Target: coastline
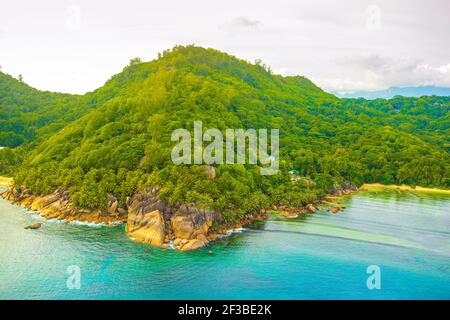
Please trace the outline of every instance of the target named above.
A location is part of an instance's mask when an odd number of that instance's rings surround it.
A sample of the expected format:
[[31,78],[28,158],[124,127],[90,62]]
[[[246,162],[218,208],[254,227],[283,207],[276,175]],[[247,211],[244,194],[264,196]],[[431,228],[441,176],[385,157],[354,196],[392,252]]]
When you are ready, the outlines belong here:
[[[273,206],[254,214],[249,214],[237,221],[221,224],[212,229],[212,221],[207,221],[200,227],[191,226],[189,215],[179,217],[174,221],[165,221],[163,217],[163,211],[156,210],[144,215],[141,206],[150,204],[147,198],[137,198],[136,207],[130,206],[126,209],[128,214],[111,214],[110,210],[103,212],[99,210],[88,211],[74,209],[65,194],[57,191],[53,194],[47,195],[32,195],[29,191],[12,188],[13,178],[0,176],[0,185],[11,187],[0,195],[13,204],[21,205],[39,213],[46,220],[58,219],[69,223],[92,224],[108,226],[126,223],[126,234],[133,240],[150,244],[158,247],[169,248],[185,251],[200,249],[219,238],[230,235],[235,230],[241,230],[245,226],[257,220],[264,220],[268,218],[270,211],[289,220],[308,213],[314,213],[325,208],[321,206],[328,206],[326,210],[333,214],[346,208],[339,204],[339,199],[345,196],[362,191],[390,189],[388,190],[400,190],[414,192],[422,192],[450,194],[450,190],[419,187],[414,188],[404,185],[385,185],[377,183],[363,184],[360,188],[350,187],[338,187],[333,191],[322,198],[302,207],[294,208],[283,206]],[[134,222],[130,215],[139,217],[138,222],[145,216],[154,222],[149,225],[133,224]],[[159,232],[160,228],[164,229],[163,224],[171,223],[170,229],[179,226],[179,232],[169,234],[165,232]],[[190,232],[190,236],[179,236],[186,232]],[[158,217],[162,220],[158,223],[153,219]],[[159,198],[153,199],[154,194],[151,198],[159,204]],[[155,243],[155,238],[160,239]],[[185,214],[189,213],[188,209]]]
[[12,185],[12,179],[2,179],[10,184],[0,184],[9,188],[0,193],[0,197],[16,205],[22,206],[32,211],[38,212],[40,216],[48,220],[54,219],[64,221],[68,223],[83,223],[103,225],[115,225],[126,222],[123,216],[119,215],[103,215],[100,210],[95,210],[91,211],[87,210],[76,210],[66,198],[65,200],[65,195],[58,192],[47,195],[33,195],[27,190],[16,190]]
[[450,195],[450,190],[447,189],[429,188],[419,186],[413,187],[405,185],[386,185],[378,183],[372,183],[368,184],[363,184],[360,188],[361,191],[380,190],[384,189],[397,190],[405,191],[418,192],[435,193],[446,194]]
[[[146,243],[158,247],[183,251],[189,251],[204,248],[207,244],[216,240],[242,231],[243,227],[257,220],[265,220],[269,215],[265,213],[260,213],[249,215],[231,223],[224,223],[212,229],[212,221],[207,221],[199,227],[190,224],[188,215],[178,222],[181,233],[190,233],[190,235],[177,239],[174,234],[170,235],[165,232],[158,235],[157,230],[164,227],[167,221],[162,220],[159,224],[151,217],[156,214],[162,218],[162,213],[159,209],[146,213],[149,203],[148,199],[136,198],[136,208],[129,203],[127,215],[122,212],[108,210],[78,210],[73,207],[66,193],[60,190],[48,195],[33,195],[27,189],[13,188],[11,178],[3,177],[1,185],[10,187],[1,193],[0,197],[16,205],[22,206],[37,213],[46,220],[58,220],[65,223],[101,226],[114,226],[120,224],[126,224],[125,232],[131,240]],[[131,217],[136,214],[145,220],[138,219],[138,225],[134,226]],[[161,236],[160,243],[155,243],[155,239]],[[129,230],[133,227],[133,231]]]

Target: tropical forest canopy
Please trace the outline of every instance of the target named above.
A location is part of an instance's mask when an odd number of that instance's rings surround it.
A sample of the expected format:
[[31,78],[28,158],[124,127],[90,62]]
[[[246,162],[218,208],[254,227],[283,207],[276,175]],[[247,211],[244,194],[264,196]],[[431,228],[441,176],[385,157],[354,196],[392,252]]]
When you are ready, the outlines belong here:
[[[16,184],[28,187],[33,193],[46,194],[60,188],[70,191],[73,203],[80,208],[105,208],[108,193],[114,194],[122,203],[140,187],[161,186],[161,196],[170,203],[191,202],[223,212],[228,220],[273,204],[292,206],[300,206],[319,198],[339,185],[351,184],[357,186],[365,182],[418,185],[450,188],[450,116],[450,97],[435,97],[407,98],[399,96],[389,100],[340,99],[320,89],[305,77],[277,75],[260,62],[252,64],[216,50],[192,46],[179,46],[161,53],[158,59],[148,62],[133,59],[122,72],[112,77],[103,87],[82,96],[38,91],[5,74],[0,73],[0,145],[8,147],[0,150],[0,172],[14,176]],[[216,165],[216,179],[207,179],[203,165],[173,165],[170,156],[174,143],[170,139],[172,131],[180,127],[192,131],[195,120],[202,120],[204,129],[215,128],[222,130],[229,128],[280,129],[280,173],[272,176],[260,176],[258,167],[253,165]],[[289,171],[294,169],[305,179],[292,180]]]

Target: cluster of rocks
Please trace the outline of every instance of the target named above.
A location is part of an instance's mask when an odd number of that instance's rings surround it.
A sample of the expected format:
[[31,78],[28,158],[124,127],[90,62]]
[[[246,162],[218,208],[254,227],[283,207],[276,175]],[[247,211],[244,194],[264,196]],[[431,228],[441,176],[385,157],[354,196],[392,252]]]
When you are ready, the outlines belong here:
[[170,205],[160,198],[158,188],[148,189],[144,190],[139,190],[130,200],[128,208],[128,217],[126,227],[126,231],[128,235],[138,241],[144,242],[156,246],[163,246],[171,243],[178,249],[182,251],[186,251],[198,249],[204,247],[208,242],[217,239],[217,233],[210,231],[214,221],[221,222],[221,215],[210,209],[198,208],[195,203],[174,205]]
[[345,182],[343,185],[339,185],[335,184],[333,187],[332,192],[331,190],[330,195],[337,196],[341,196],[353,193],[359,190],[358,189],[358,188],[354,186],[350,183],[349,182]]
[[124,207],[125,208],[119,207],[119,202],[117,198],[113,195],[112,194],[108,194],[107,199],[107,207],[106,212],[111,215],[117,217],[126,217],[128,213],[127,208],[128,203],[129,205],[129,199],[128,197],[126,203]]
[[[277,210],[277,213],[282,216],[289,219],[296,218],[301,214],[308,213],[313,213],[318,211],[319,209],[315,206],[312,204],[308,204],[307,206],[300,208],[290,208],[281,210]],[[334,214],[345,209],[345,206],[336,203],[332,203],[324,199],[321,203],[330,205],[327,210],[328,211]]]
[[319,210],[314,204],[309,204],[305,206],[297,208],[290,208],[286,206],[273,206],[273,210],[277,211],[278,214],[284,217],[289,219],[296,218],[301,214],[309,213],[313,213]]

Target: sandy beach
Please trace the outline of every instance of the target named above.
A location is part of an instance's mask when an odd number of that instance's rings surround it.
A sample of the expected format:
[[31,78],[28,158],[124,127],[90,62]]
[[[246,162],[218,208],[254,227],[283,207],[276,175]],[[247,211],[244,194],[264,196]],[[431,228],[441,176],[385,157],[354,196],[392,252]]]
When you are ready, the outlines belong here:
[[9,177],[0,176],[0,185],[10,185],[8,184],[12,183],[13,179]]
[[429,188],[428,188],[417,186],[415,188],[405,185],[385,185],[377,183],[373,183],[371,184],[363,184],[360,188],[360,190],[365,190],[386,189],[393,189],[406,191],[419,192],[441,193],[442,194],[450,194],[450,190],[445,189]]

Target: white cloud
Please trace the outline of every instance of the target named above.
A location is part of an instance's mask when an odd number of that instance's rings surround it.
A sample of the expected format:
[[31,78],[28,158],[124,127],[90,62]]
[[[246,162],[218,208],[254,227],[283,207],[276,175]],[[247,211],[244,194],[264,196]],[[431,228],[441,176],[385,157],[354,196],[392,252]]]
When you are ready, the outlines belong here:
[[369,70],[374,72],[387,73],[410,72],[417,68],[420,60],[407,56],[395,57],[384,56],[379,54],[373,53],[365,53],[363,54],[355,54],[349,55],[343,58],[338,62],[348,67],[357,66],[364,70]]
[[[69,0],[44,0],[36,2],[18,0],[14,1],[0,1],[0,62],[4,71],[14,75],[23,74],[26,82],[40,89],[79,93],[96,89],[112,75],[120,71],[130,58],[138,56],[145,61],[156,57],[157,53],[179,44],[194,44],[218,49],[250,61],[260,58],[280,74],[305,75],[326,88],[338,88],[348,90],[375,89],[387,86],[416,85],[427,83],[450,85],[449,76],[450,43],[447,39],[450,28],[450,0],[435,0],[432,4],[419,0],[341,0],[307,0],[303,1],[281,0],[275,2],[268,0],[229,0],[225,2],[197,0],[195,6],[184,0],[150,1],[130,0],[126,2],[77,0],[75,4],[80,10],[68,10],[74,1]],[[372,4],[376,4],[379,10],[373,10]]]
[[237,17],[229,21],[222,23],[218,25],[218,29],[222,30],[233,31],[238,31],[244,29],[254,29],[260,26],[261,22],[256,20],[252,20],[246,17],[242,16],[241,17]]
[[388,86],[384,81],[377,73],[370,71],[364,72],[364,76],[359,79],[349,78],[350,77],[340,78],[336,78],[314,79],[317,84],[328,90],[333,91],[342,92],[365,91],[374,91],[384,89]]
[[450,63],[446,65],[443,65],[438,68],[440,73],[445,74],[449,73],[450,71]]
[[450,63],[439,66],[434,66],[419,59],[408,56],[391,57],[373,53],[366,53],[362,54],[352,54],[337,61],[350,72],[355,68],[358,72],[355,77],[342,77],[317,79],[318,83],[328,90],[342,92],[382,90],[392,86],[420,86],[425,85],[446,86],[450,86]]
[[285,76],[289,75],[289,70],[290,69],[286,68],[280,67],[282,68],[277,68],[273,69],[273,73],[275,74],[279,74],[280,75]]

